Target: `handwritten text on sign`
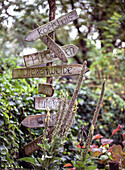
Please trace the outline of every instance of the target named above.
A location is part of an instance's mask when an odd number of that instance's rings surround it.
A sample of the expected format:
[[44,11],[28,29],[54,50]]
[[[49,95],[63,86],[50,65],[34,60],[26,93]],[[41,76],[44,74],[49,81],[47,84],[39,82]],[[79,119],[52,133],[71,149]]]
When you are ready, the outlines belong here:
[[[53,53],[49,51],[51,50],[46,50],[44,51],[43,51],[27,55],[24,56],[25,66],[27,67],[31,67],[36,65],[45,64],[51,62],[53,62],[59,60],[58,56],[57,56]],[[76,55],[77,51],[78,51],[78,47],[74,45],[70,44],[68,45],[66,45],[61,47],[62,49],[65,53],[67,57],[74,57],[72,56]]]
[[44,24],[44,25],[37,28],[30,32],[28,32],[30,33],[26,36],[25,41],[34,41],[36,40],[41,36],[47,35],[49,33],[54,31],[54,30],[59,28],[65,25],[66,25],[72,21],[78,18],[78,16],[76,10],[74,10],[62,16],[57,19],[53,20],[46,24]]
[[[71,75],[69,76],[75,75],[79,75],[81,73],[82,65],[78,64],[74,65],[64,65],[54,66],[42,67],[26,68],[19,68],[13,69],[12,76],[12,78],[16,79],[21,78],[36,78],[49,77],[64,76]],[[89,69],[86,69],[86,73],[88,70]]]
[[54,41],[55,40],[53,40],[48,36],[42,36],[44,37],[40,37],[40,38],[44,43],[50,50],[51,51],[57,56],[58,56],[59,59],[63,62],[68,62],[68,60],[65,53],[61,48],[61,47],[58,46]]
[[[48,108],[51,110],[57,110],[58,108],[59,103],[60,99],[55,97],[45,97],[47,98],[43,97],[35,97],[35,109],[40,110],[46,110]],[[67,108],[68,106],[70,101],[68,99],[67,104]]]
[[[34,128],[45,127],[45,121],[46,115],[33,115],[26,117],[21,123],[22,125],[30,128]],[[49,126],[54,126],[54,124],[56,116],[55,114],[52,114],[50,115]]]

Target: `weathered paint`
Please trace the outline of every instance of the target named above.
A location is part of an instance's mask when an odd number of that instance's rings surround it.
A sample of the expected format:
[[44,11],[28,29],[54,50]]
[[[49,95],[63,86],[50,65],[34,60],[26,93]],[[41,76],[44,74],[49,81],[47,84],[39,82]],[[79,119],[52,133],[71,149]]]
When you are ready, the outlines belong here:
[[43,36],[48,34],[61,27],[68,24],[69,23],[74,20],[78,18],[78,14],[77,14],[76,10],[72,10],[72,11],[62,16],[57,19],[51,21],[35,29],[28,33],[28,34],[25,39],[25,41],[33,41],[37,40],[40,36]]
[[[56,97],[35,97],[35,109],[38,110],[46,110],[48,108],[51,110],[57,110],[58,108],[59,103],[60,99]],[[70,100],[68,100],[67,103],[67,107],[68,107]]]
[[[25,68],[19,68],[13,69],[12,76],[12,78],[16,79],[21,78],[19,79],[24,78],[35,78],[52,77],[62,76],[66,76],[70,75],[68,76],[79,75],[81,73],[82,65],[78,64],[74,64],[76,65],[65,65],[51,66],[39,67],[27,68],[23,67]],[[86,67],[86,72],[89,71],[88,67],[87,69]]]
[[[43,115],[31,115],[25,118],[21,123],[23,126],[31,128],[36,128],[45,127],[45,121],[46,115],[45,114]],[[49,126],[54,126],[56,115],[55,114],[52,114],[50,115]]]
[[49,49],[50,50],[57,56],[58,56],[58,57],[61,61],[66,63],[67,61],[68,63],[68,60],[65,53],[61,48],[60,46],[55,43],[53,39],[52,39],[48,36],[44,35],[46,36],[40,37],[40,38]]
[[[57,61],[59,60],[58,56],[54,55],[56,54],[52,52],[49,51],[51,50],[47,50],[43,51],[27,55],[24,56],[23,59],[24,57],[25,66],[28,67],[32,67],[38,65],[45,64],[51,62]],[[72,56],[76,55],[77,51],[78,51],[78,47],[72,44],[67,44],[69,45],[62,46],[61,48],[65,53],[67,57],[74,57]]]

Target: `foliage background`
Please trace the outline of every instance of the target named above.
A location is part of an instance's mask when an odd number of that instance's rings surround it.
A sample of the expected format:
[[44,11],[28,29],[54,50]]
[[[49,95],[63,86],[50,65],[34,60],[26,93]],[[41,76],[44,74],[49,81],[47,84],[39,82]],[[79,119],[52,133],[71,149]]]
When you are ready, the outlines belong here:
[[[103,105],[100,112],[95,132],[107,137],[111,137],[111,132],[119,124],[125,124],[125,88],[124,84],[125,78],[125,34],[124,30],[125,26],[125,1],[123,0],[106,1],[102,0],[64,0],[66,1],[56,0],[56,18],[73,9],[76,9],[79,14],[79,18],[72,23],[66,26],[56,30],[56,41],[59,45],[74,44],[79,47],[79,51],[76,56],[70,58],[68,64],[75,63],[82,64],[85,59],[88,61],[88,66],[90,69],[90,73],[86,75],[86,79],[78,98],[79,104],[79,108],[76,117],[76,122],[72,129],[72,134],[67,141],[64,151],[61,156],[63,165],[68,160],[74,159],[72,151],[74,147],[73,142],[77,140],[77,136],[82,123],[88,128],[90,125],[99,94],[102,80],[105,78],[107,82],[105,95]],[[43,129],[31,129],[21,126],[20,122],[28,115],[36,114],[40,113],[44,114],[44,110],[39,112],[34,109],[34,96],[39,96],[37,86],[38,82],[46,82],[46,78],[40,79],[24,79],[12,80],[12,69],[21,66],[23,68],[24,64],[22,56],[25,52],[32,53],[32,50],[40,51],[46,49],[45,45],[40,40],[30,43],[25,42],[24,39],[28,32],[32,30],[35,22],[40,25],[48,23],[49,9],[47,0],[34,0],[30,1],[22,0],[14,1],[8,0],[2,0],[0,3],[0,49],[1,47],[0,56],[0,151],[0,160],[1,168],[10,167],[18,167],[22,166],[31,168],[33,165],[19,162],[18,159],[25,156],[23,149],[24,145],[42,134]],[[60,78],[54,78],[54,83],[55,91],[54,96],[59,96],[60,89],[64,89],[68,91],[71,96],[75,87],[75,82],[77,81],[77,77],[68,77]],[[114,138],[115,143],[121,143],[122,137],[121,139],[120,131]],[[42,152],[37,150],[31,157],[41,156]],[[58,64],[62,64],[59,61]],[[55,66],[58,63],[54,63]]]

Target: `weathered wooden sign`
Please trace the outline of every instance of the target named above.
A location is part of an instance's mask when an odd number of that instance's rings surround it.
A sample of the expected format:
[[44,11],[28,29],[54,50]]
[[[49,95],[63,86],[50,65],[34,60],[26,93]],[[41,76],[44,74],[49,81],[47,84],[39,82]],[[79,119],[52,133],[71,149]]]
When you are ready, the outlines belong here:
[[45,35],[45,36],[39,38],[44,42],[44,43],[50,50],[51,51],[57,56],[58,56],[59,59],[63,62],[68,62],[68,60],[65,53],[61,48],[62,47],[60,47],[55,43],[53,39],[52,40],[49,36]]
[[53,88],[52,84],[45,83],[47,84],[40,84],[42,83],[38,84],[38,91],[40,94],[44,94],[51,97],[52,96],[54,92],[54,88]]
[[[38,150],[41,148],[38,144],[38,143],[42,143],[42,136],[41,136],[36,139],[32,141],[26,145],[25,144],[24,150],[27,156],[28,155],[29,155]],[[49,139],[48,143],[49,142],[51,141],[51,137],[53,129],[49,131],[48,132],[48,136],[47,136]],[[74,124],[75,120],[75,119],[74,117],[72,124]]]
[[[57,56],[53,53],[49,51],[51,50],[46,50],[44,51],[43,51],[27,55],[24,56],[23,59],[24,57],[25,66],[27,67],[31,67],[37,65],[45,64],[51,62],[53,62],[59,60],[58,56]],[[61,48],[65,53],[67,57],[74,57],[72,56],[76,55],[77,51],[78,51],[78,47],[74,45],[70,44],[66,45],[61,47]]]
[[[45,114],[43,115],[31,115],[25,118],[21,123],[22,125],[30,128],[34,128],[45,127],[45,121],[46,115]],[[50,115],[49,126],[54,126],[56,115],[55,114],[52,114]]]
[[[56,97],[35,97],[35,109],[38,110],[46,110],[48,108],[51,110],[57,110],[58,108],[59,103],[60,99]],[[67,100],[67,107],[68,107],[70,100]]]
[[62,16],[57,19],[51,21],[35,29],[28,33],[27,37],[26,35],[25,41],[33,41],[37,40],[40,36],[43,36],[48,34],[54,31],[54,30],[59,28],[65,25],[66,25],[72,21],[78,18],[78,14],[77,14],[76,10],[72,10],[72,11]]
[[[75,75],[79,75],[81,71],[82,67],[82,65],[78,64],[74,65],[66,65],[50,66],[39,67],[27,68],[19,68],[13,69],[12,74],[12,78],[16,79],[21,78],[19,79],[24,78],[38,78],[49,77],[64,76],[71,75],[69,76]],[[86,72],[90,70],[87,67]]]
[[41,136],[36,139],[32,141],[26,145],[24,146],[24,150],[26,155],[29,155],[36,151],[40,149],[40,146],[36,144],[41,143],[42,139],[42,136]]

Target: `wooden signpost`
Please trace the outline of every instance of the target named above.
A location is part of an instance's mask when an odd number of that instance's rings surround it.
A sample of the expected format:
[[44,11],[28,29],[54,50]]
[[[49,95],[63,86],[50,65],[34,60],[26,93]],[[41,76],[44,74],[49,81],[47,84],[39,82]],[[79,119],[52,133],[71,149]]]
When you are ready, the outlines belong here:
[[[51,50],[47,50],[43,51],[27,55],[24,56],[24,60],[26,68],[27,67],[32,67],[38,65],[45,64],[51,62],[53,62],[59,60],[58,56],[54,55],[56,54],[49,51]],[[72,56],[76,55],[77,51],[78,51],[78,47],[74,46],[76,45],[69,44],[69,45],[62,46],[61,48],[65,53],[67,57],[74,57]]]
[[[45,127],[45,121],[46,115],[44,114],[42,115],[31,115],[25,118],[21,123],[23,126],[30,128],[36,128]],[[56,114],[51,114],[50,116],[49,125],[48,126],[50,127],[54,127],[55,126]],[[73,125],[75,121],[75,118],[72,123]],[[69,120],[70,119],[66,120],[69,121]]]
[[[41,142],[42,140],[42,136],[41,136],[36,139],[32,141],[26,145],[25,144],[24,150],[26,155],[29,155],[36,151],[40,149],[40,145],[39,147],[38,143],[43,143]],[[49,142],[48,140],[49,143],[51,141],[51,137],[52,131],[47,132],[49,133],[47,137],[49,138]],[[73,125],[75,121],[75,117],[72,122]],[[29,125],[26,127],[30,127],[30,123]],[[25,119],[28,119],[29,115],[28,117]],[[53,116],[55,117],[54,114]],[[35,119],[35,116],[34,117]]]
[[[36,139],[32,141],[26,145],[25,144],[24,150],[26,155],[29,155],[36,151],[40,149],[40,145],[39,147],[38,143],[43,143],[41,142],[42,140],[42,136],[41,136]],[[31,128],[29,127],[33,126],[32,122],[30,120],[32,119],[33,122],[33,118],[36,120],[34,121],[38,120],[38,116],[37,118],[38,115],[32,115],[34,116],[29,116],[22,121],[21,123],[25,126]],[[51,137],[52,131],[49,131],[48,134],[49,141],[48,142],[52,141],[51,140]],[[53,113],[52,117],[53,116],[52,120],[53,120],[51,125],[53,125],[53,121],[55,121],[56,114],[55,116]],[[72,122],[73,125],[75,121],[75,117]],[[24,121],[28,122],[28,124],[26,123],[24,123]],[[39,126],[40,127],[42,127],[37,124],[37,128]],[[35,128],[36,128],[36,126],[32,127]],[[43,121],[43,116],[42,119]],[[40,116],[39,118],[41,118]],[[68,119],[67,121],[69,121]]]
[[[81,71],[82,65],[78,64],[74,64],[76,65],[67,65],[51,66],[40,67],[26,68],[19,68],[13,69],[12,76],[14,79],[31,78],[38,78],[49,77],[66,76],[71,75],[69,76],[75,75],[79,75]],[[88,70],[89,69],[86,69],[86,73]]]
[[[21,123],[22,125],[30,128],[36,128],[45,127],[45,121],[46,115],[45,114],[43,115],[32,115],[25,118]],[[49,126],[54,126],[56,115],[55,114],[52,114],[50,115]]]
[[[72,44],[66,45],[61,47],[56,44],[53,39],[52,40],[48,34],[65,25],[78,18],[78,16],[76,10],[72,10],[72,11],[62,16],[57,19],[55,19],[55,8],[52,8],[51,4],[52,5],[50,0],[49,1],[49,6],[51,6],[50,19],[51,21],[41,26],[36,25],[37,28],[28,33],[28,34],[25,39],[25,41],[36,41],[39,37],[42,41],[49,49],[44,51],[39,52],[27,55],[24,56],[25,67],[23,68],[19,68],[13,69],[12,76],[14,79],[31,78],[40,78],[47,77],[47,79],[50,77],[65,76],[69,76],[78,75],[81,73],[82,65],[78,64],[72,65],[66,65],[48,66],[49,64],[48,63],[56,61],[60,59],[63,63],[68,61],[67,57],[72,57],[77,53],[78,49],[79,48]],[[35,97],[35,109],[40,110],[46,110],[48,106],[49,110],[56,110],[58,109],[59,101],[61,99],[54,97]],[[45,115],[31,115],[24,119],[21,123],[24,126],[31,128],[36,128],[45,127]],[[41,147],[36,144],[41,143],[42,139],[42,136],[41,136],[27,144],[24,148],[26,154],[29,155],[40,148]],[[38,88],[39,93],[44,94],[48,96],[52,96],[54,92],[54,87],[50,84],[39,84],[39,90]],[[49,142],[51,141],[52,131],[51,127],[55,126],[55,123],[56,115],[52,114],[50,116],[49,125],[49,129],[48,134]],[[68,108],[70,102],[68,99],[66,108],[67,106]],[[39,66],[42,64],[46,64],[47,62],[47,66]],[[89,71],[88,67],[85,72]],[[70,122],[70,118],[66,121]]]
[[27,37],[26,35],[25,41],[34,41],[41,37],[42,36],[46,35],[63,26],[66,25],[72,21],[78,18],[78,14],[77,14],[76,10],[72,10],[72,11],[62,16],[57,19],[51,21],[46,24],[43,24],[45,25],[39,27],[28,33]]
[[[60,99],[56,97],[35,97],[35,109],[38,110],[46,110],[48,108],[51,110],[57,110],[58,108],[59,103]],[[67,100],[67,107],[68,107],[70,100]]]
[[48,84],[43,84],[39,83],[38,86],[38,91],[41,95],[42,94],[46,95],[50,97],[53,95],[54,91],[54,89],[52,85],[47,83]]

